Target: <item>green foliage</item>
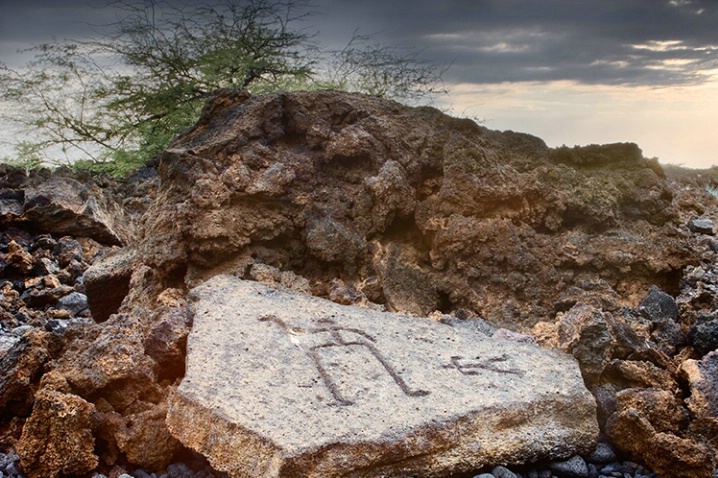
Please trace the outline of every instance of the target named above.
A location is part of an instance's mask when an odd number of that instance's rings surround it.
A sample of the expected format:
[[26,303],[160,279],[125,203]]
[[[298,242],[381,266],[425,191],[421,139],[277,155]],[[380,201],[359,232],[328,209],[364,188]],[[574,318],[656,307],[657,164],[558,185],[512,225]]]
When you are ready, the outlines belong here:
[[15,145],[15,152],[16,154],[14,158],[6,157],[0,158],[0,163],[4,163],[16,167],[22,168],[28,171],[32,169],[36,169],[42,167],[43,162],[40,156],[40,148],[31,142],[22,141]]
[[[120,174],[137,167],[161,152],[178,133],[195,123],[205,101],[220,89],[233,88],[259,93],[281,90],[334,88],[402,99],[422,99],[438,93],[442,71],[419,60],[417,54],[383,46],[356,34],[342,51],[322,51],[313,41],[313,34],[302,27],[310,15],[308,0],[225,0],[219,5],[189,2],[180,6],[159,0],[120,0],[109,5],[119,12],[118,21],[106,27],[100,39],[82,42],[42,44],[31,49],[35,57],[25,68],[15,71],[0,65],[0,96],[8,107],[6,116],[37,138],[32,147],[33,153],[51,163],[74,163],[74,167]],[[75,161],[79,153],[84,160]]]

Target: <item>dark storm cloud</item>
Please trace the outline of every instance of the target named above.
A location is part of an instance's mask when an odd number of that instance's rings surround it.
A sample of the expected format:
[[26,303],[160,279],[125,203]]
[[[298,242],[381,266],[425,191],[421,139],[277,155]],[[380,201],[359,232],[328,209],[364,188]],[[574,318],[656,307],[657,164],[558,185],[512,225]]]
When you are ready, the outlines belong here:
[[93,26],[109,22],[115,18],[114,12],[106,8],[108,2],[103,0],[0,0],[0,41],[31,44],[54,37],[61,39],[68,37],[85,36],[93,33]]
[[[706,71],[718,68],[718,0],[350,0],[313,0],[317,14],[310,17],[306,26],[312,25],[322,32],[318,39],[340,45],[351,37],[351,32],[358,28],[361,34],[375,34],[382,42],[421,49],[423,58],[439,64],[454,62],[444,78],[450,81],[478,83],[567,80],[591,84],[669,85],[701,82],[706,79]],[[113,22],[116,13],[106,7],[107,0],[0,0],[0,61],[12,49],[56,38],[77,38],[92,35],[97,26]],[[168,0],[177,6],[187,0]],[[223,0],[204,0],[215,3]]]
[[635,84],[662,85],[701,82],[707,71],[718,67],[718,3],[714,0],[416,0],[410,2],[387,2],[383,0],[325,0],[329,17],[339,19],[340,12],[350,12],[346,17],[347,23],[353,18],[366,31],[379,31],[387,41],[422,48],[424,57],[437,62],[453,60],[453,65],[447,76],[451,81],[479,82],[571,80],[591,84]]
[[37,44],[68,39],[83,40],[96,36],[99,28],[116,20],[117,11],[107,8],[107,0],[0,0],[0,62],[10,67],[19,67],[32,57],[32,53],[23,53],[23,51]]

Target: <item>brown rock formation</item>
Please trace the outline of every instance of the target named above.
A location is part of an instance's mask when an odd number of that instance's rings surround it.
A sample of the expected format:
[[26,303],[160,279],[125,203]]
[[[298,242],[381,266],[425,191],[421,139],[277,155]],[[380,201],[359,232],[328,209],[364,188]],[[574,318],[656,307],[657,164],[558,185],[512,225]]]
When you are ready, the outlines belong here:
[[649,464],[661,476],[676,478],[712,478],[716,465],[716,452],[704,443],[681,436],[681,424],[685,422],[685,416],[680,405],[669,393],[656,390],[644,389],[642,390],[627,390],[619,393],[618,411],[611,416],[607,425],[609,436],[619,448]]
[[31,409],[36,391],[44,371],[44,366],[48,361],[57,357],[63,345],[62,337],[38,329],[27,332],[5,357],[0,358],[0,410],[8,417],[12,415],[27,416]]
[[144,218],[139,249],[141,259],[170,277],[189,266],[193,283],[222,271],[245,275],[252,263],[262,263],[306,277],[312,283],[327,284],[337,277],[360,291],[369,280],[379,284],[374,298],[394,310],[419,314],[463,308],[512,328],[526,328],[581,300],[597,305],[637,304],[638,295],[652,284],[676,291],[679,270],[691,256],[684,236],[676,232],[671,190],[634,144],[551,150],[538,139],[524,134],[492,132],[469,121],[451,118],[429,108],[408,108],[386,100],[340,93],[316,92],[248,97],[221,97],[223,108],[205,116],[195,128],[175,141],[160,160],[161,193]]
[[94,440],[92,430],[92,417],[95,410],[94,406],[76,395],[55,390],[51,386],[41,389],[36,395],[32,413],[24,426],[21,438],[17,445],[17,451],[21,458],[24,472],[31,478],[54,478],[65,475],[81,475],[95,469],[98,464],[98,459],[94,452]]
[[694,418],[691,425],[697,434],[704,437],[718,451],[718,350],[708,354],[700,361],[688,360],[681,365],[680,372],[690,386],[690,396],[687,401],[688,407]]
[[125,419],[115,435],[119,450],[125,454],[129,462],[149,470],[161,470],[165,469],[174,455],[181,447],[180,443],[170,434],[165,424],[165,420],[167,413],[167,403],[161,403],[152,406],[146,410],[130,415]]
[[[20,225],[57,234],[91,237],[100,242],[112,245],[119,245],[128,239],[129,233],[120,206],[103,194],[99,186],[90,182],[83,184],[75,179],[62,174],[57,174],[44,178],[24,178],[15,184],[16,189],[12,189],[13,194],[5,193],[6,199],[0,208],[0,225]],[[5,175],[0,170],[0,177]]]

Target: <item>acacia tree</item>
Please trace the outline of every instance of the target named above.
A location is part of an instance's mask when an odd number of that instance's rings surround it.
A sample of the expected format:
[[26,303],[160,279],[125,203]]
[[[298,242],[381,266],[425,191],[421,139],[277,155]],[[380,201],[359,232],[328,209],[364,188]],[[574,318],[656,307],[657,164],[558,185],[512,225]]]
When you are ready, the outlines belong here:
[[141,164],[162,150],[175,135],[195,122],[206,99],[222,88],[245,89],[255,93],[292,89],[335,88],[403,99],[423,98],[438,93],[443,70],[418,60],[417,54],[380,45],[356,34],[342,51],[324,51],[313,42],[314,34],[304,27],[312,14],[307,0],[222,0],[218,3],[181,4],[162,1],[122,0],[109,5],[118,11],[117,21],[104,27],[97,40],[41,44],[33,48],[34,58],[25,68],[14,70],[3,67],[0,71],[0,91],[10,118],[39,139],[20,145],[31,160],[52,154],[73,158],[79,151],[86,160],[75,163],[120,174]]
[[319,87],[364,93],[380,97],[387,97],[412,102],[420,102],[438,95],[446,93],[441,78],[450,65],[440,67],[420,58],[420,52],[412,49],[384,45],[365,35],[360,35],[356,30],[344,49],[329,52],[321,63],[327,67],[313,82]]

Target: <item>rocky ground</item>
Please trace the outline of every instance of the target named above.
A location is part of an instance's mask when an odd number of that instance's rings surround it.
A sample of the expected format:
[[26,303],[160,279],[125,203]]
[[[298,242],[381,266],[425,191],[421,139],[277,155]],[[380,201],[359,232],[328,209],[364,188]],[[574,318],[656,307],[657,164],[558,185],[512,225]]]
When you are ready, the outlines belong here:
[[451,314],[463,320],[484,319],[495,327],[533,335],[542,346],[561,349],[578,359],[586,386],[597,399],[603,442],[592,457],[574,457],[568,464],[548,463],[480,470],[496,477],[646,476],[710,478],[714,474],[718,444],[718,242],[714,235],[718,201],[701,187],[671,180],[633,144],[550,149],[538,138],[511,132],[498,133],[428,108],[406,108],[395,103],[357,95],[321,93],[257,96],[223,94],[209,104],[197,126],[176,140],[163,156],[124,182],[48,171],[26,172],[0,165],[0,451],[3,476],[55,477],[60,476],[221,476],[169,434],[165,425],[167,396],[183,377],[185,345],[192,318],[185,291],[222,272],[339,301],[418,315]]

